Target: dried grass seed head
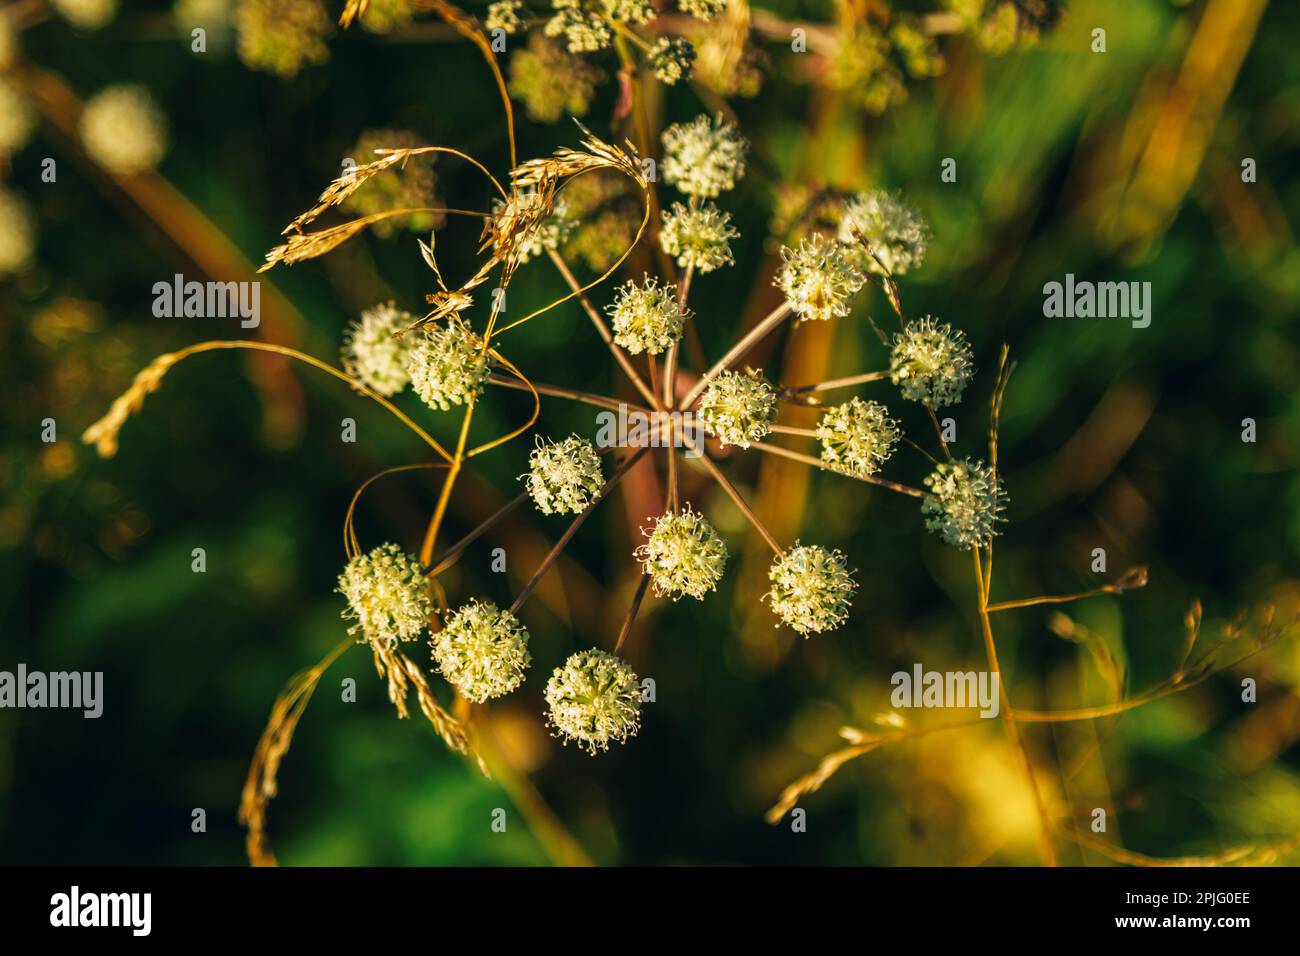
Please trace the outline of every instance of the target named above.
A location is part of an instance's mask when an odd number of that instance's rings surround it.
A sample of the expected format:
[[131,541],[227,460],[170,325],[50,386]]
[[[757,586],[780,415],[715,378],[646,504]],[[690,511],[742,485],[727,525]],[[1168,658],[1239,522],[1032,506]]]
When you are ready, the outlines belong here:
[[907,399],[920,402],[930,408],[935,409],[957,403],[974,374],[973,352],[963,332],[945,324],[940,324],[930,315],[908,323],[895,337],[890,362],[890,379]]
[[804,637],[834,629],[847,621],[850,602],[857,585],[847,567],[844,554],[837,550],[828,550],[819,546],[801,546],[797,541],[794,547],[777,557],[768,572],[772,587],[765,596],[774,612],[782,621]]
[[824,462],[835,469],[861,475],[875,475],[891,455],[901,433],[897,421],[891,418],[886,407],[878,402],[853,397],[848,402],[829,408],[822,416],[815,433],[822,446],[821,457]]
[[[361,217],[366,217],[399,210],[417,210],[412,212],[375,221],[368,227],[379,237],[389,237],[404,229],[414,232],[426,232],[443,226],[445,215],[431,211],[440,205],[436,192],[436,177],[431,154],[421,154],[404,158],[378,174],[369,177],[341,202],[342,208]],[[376,149],[415,149],[424,145],[423,140],[412,131],[391,129],[374,129],[363,131],[348,155],[360,168],[381,158]]]
[[853,255],[846,246],[820,233],[814,233],[801,240],[797,251],[784,246],[781,251],[783,262],[773,282],[782,291],[792,311],[802,320],[825,320],[850,315],[854,295],[865,285],[866,277],[855,263]]
[[923,481],[928,491],[922,503],[922,514],[927,515],[925,523],[926,529],[939,534],[946,543],[963,550],[986,546],[998,532],[997,524],[1004,519],[1002,512],[1009,501],[1000,481],[983,461],[966,459],[961,461],[941,464]]
[[574,221],[568,216],[566,203],[557,197],[548,210],[539,195],[534,190],[516,190],[507,200],[493,200],[494,229],[498,235],[508,236],[509,259],[516,265],[522,265],[550,250],[557,250],[567,240],[575,225]]
[[390,650],[399,643],[418,638],[427,625],[433,607],[420,562],[393,543],[386,543],[365,554],[358,554],[349,561],[339,578],[337,591],[346,597],[348,605],[342,617],[358,622],[347,630],[361,643],[369,643],[378,650]]
[[666,254],[675,257],[677,265],[683,268],[692,267],[697,273],[704,274],[734,263],[729,241],[740,235],[731,225],[731,216],[707,200],[695,208],[674,202],[670,210],[663,210],[660,237],[661,247]]
[[604,485],[600,458],[591,442],[574,434],[560,442],[550,442],[538,436],[530,458],[530,471],[520,477],[538,510],[545,514],[576,514],[584,510]]
[[488,358],[482,339],[457,317],[446,322],[428,325],[418,332],[416,341],[408,354],[408,369],[412,386],[419,398],[432,408],[447,411],[451,406],[466,404],[479,394],[490,373]]
[[635,555],[646,573],[651,575],[656,594],[660,596],[671,596],[675,601],[684,594],[701,600],[707,592],[714,590],[723,575],[728,554],[725,543],[705,518],[688,506],[682,511],[667,513],[654,519],[654,527],[648,531],[642,529],[648,540],[636,550]]
[[570,655],[562,667],[557,667],[548,681],[545,692],[548,709],[548,722],[566,744],[571,741],[594,755],[597,750],[607,750],[611,741],[621,743],[638,732],[640,720],[641,693],[637,676],[625,660],[601,650],[595,648]]
[[345,335],[342,357],[345,372],[379,394],[388,397],[400,392],[411,381],[408,366],[409,353],[416,340],[414,336],[396,337],[397,333],[416,321],[416,316],[396,308],[393,302],[376,305],[362,312],[360,318],[350,325]]
[[747,373],[723,372],[710,382],[701,397],[698,412],[709,434],[716,438],[724,445],[736,445],[747,448],[767,435],[776,414],[777,402],[775,390],[759,373],[751,369]]
[[475,599],[454,612],[430,639],[432,655],[440,673],[469,701],[479,703],[506,695],[521,685],[531,661],[527,631],[510,611],[499,609],[493,602],[481,602]]
[[615,300],[607,309],[611,317],[615,342],[633,355],[643,352],[653,355],[663,352],[680,339],[686,319],[691,316],[690,309],[684,312],[679,308],[676,285],[668,283],[660,285],[657,279],[647,275],[641,285],[630,280],[618,289]]
[[731,189],[744,174],[747,144],[735,126],[727,121],[720,114],[712,119],[704,114],[689,122],[670,125],[662,133],[663,156],[661,169],[664,180],[686,195],[702,198],[711,198]]

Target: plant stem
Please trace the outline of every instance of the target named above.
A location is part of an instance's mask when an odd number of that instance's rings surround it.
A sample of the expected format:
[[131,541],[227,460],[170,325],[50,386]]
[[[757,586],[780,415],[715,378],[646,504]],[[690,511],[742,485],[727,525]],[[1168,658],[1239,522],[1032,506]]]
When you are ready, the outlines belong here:
[[813,384],[779,388],[779,394],[782,398],[791,397],[817,391],[825,391],[853,386],[872,382],[888,378],[890,373],[886,371],[875,371],[847,377],[829,380]]
[[684,411],[690,408],[712,379],[743,357],[764,338],[780,325],[790,313],[790,306],[784,302],[758,323],[729,350],[717,363],[703,375],[681,401],[679,408]]
[[651,580],[651,574],[643,573],[637,587],[614,649],[615,654],[620,652],[623,645],[630,632]]
[[516,614],[562,552],[577,531],[608,493],[646,452],[648,448],[640,448],[627,457],[611,475],[605,484],[581,513],[575,517],[561,537],[546,556],[534,574],[521,590],[509,609],[511,614]]
[[547,250],[549,257],[573,292],[599,334],[628,378],[652,407],[658,406],[655,393],[647,385],[632,365],[626,354],[614,343],[612,335],[606,323],[585,294],[580,291],[581,286],[561,256],[554,250]]
[[[639,411],[649,415],[652,410],[642,406],[621,401],[614,398],[560,386],[533,383],[533,388],[539,393],[554,397],[569,399],[616,411],[625,408],[629,411]],[[493,372],[487,381],[491,384],[522,391],[529,391],[528,385],[516,379]]]
[[989,666],[998,679],[1002,718],[1008,737],[1020,753],[1038,814],[1040,825],[1040,848],[1045,865],[1056,866],[1057,862],[1051,834],[1051,822],[1041,796],[1030,756],[1018,726],[1001,673],[986,600],[987,592],[978,549],[972,549],[977,585],[977,605]]
[[698,459],[723,489],[778,556],[784,553],[784,550],[771,532],[762,522],[749,504],[706,453],[703,449],[698,448],[683,437],[689,447],[698,453]]
[[497,524],[512,511],[529,498],[528,492],[523,492],[503,506],[481,523],[464,537],[445,551],[435,562],[423,569],[425,576],[429,577],[438,575],[452,564],[467,547]]
[[[925,494],[923,490],[875,476],[832,469],[835,473],[917,498],[923,498]],[[759,442],[751,445],[755,449],[821,468],[827,468],[826,463],[815,457],[790,450],[780,446]]]

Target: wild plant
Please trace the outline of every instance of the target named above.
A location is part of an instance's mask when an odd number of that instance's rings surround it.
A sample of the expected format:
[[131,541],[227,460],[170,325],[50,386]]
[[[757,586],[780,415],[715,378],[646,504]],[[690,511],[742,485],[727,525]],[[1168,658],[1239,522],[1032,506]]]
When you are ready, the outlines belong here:
[[[433,458],[383,469],[358,487],[343,520],[344,562],[337,584],[348,634],[319,663],[295,676],[278,697],[252,760],[239,809],[253,863],[274,863],[267,834],[267,808],[299,720],[328,666],[353,647],[366,648],[400,718],[408,716],[410,694],[446,745],[488,771],[476,745],[474,706],[517,692],[531,681],[527,601],[590,516],[643,459],[664,476],[665,500],[630,557],[641,570],[620,632],[569,657],[544,683],[545,718],[557,738],[595,755],[638,734],[643,720],[641,681],[620,654],[647,595],[704,602],[727,573],[731,551],[698,496],[684,490],[683,468],[699,470],[722,491],[772,553],[765,602],[774,625],[822,641],[849,622],[857,584],[845,553],[814,540],[779,540],[727,472],[748,455],[781,457],[908,500],[924,529],[969,556],[975,607],[989,670],[1001,676],[994,622],[1001,613],[1143,588],[1148,572],[1135,567],[1104,586],[1078,594],[994,600],[994,549],[1010,496],[999,467],[999,423],[1014,366],[1004,345],[993,366],[986,454],[974,458],[954,454],[937,413],[964,400],[976,376],[976,355],[950,317],[907,313],[900,283],[923,264],[932,236],[921,214],[899,194],[804,192],[781,229],[778,306],[749,327],[713,362],[694,362],[692,289],[733,269],[736,230],[722,200],[745,175],[753,154],[740,129],[725,113],[711,110],[649,138],[637,81],[626,87],[642,143],[607,141],[579,123],[576,143],[547,157],[518,161],[508,84],[483,24],[442,0],[427,4],[483,53],[504,104],[511,166],[502,178],[461,148],[394,141],[329,184],[314,205],[288,224],[262,269],[314,260],[371,228],[414,216],[481,219],[477,269],[448,283],[439,262],[435,232],[418,244],[433,285],[423,310],[379,302],[350,327],[337,365],[286,346],[254,340],[207,341],[157,357],[83,437],[105,457],[115,453],[122,428],[178,362],[209,351],[256,350],[294,359],[333,377],[387,410],[426,445]],[[1292,625],[1266,616],[1253,637],[1239,620],[1201,654],[1199,608],[1190,614],[1183,662],[1161,685],[1090,709],[1041,711],[1017,708],[1002,681],[999,716],[1036,802],[1043,863],[1056,863],[1060,840],[1080,841],[1129,863],[1143,860],[1080,832],[1042,795],[1041,762],[1025,741],[1026,726],[1107,719],[1196,685],[1271,645]],[[851,321],[866,289],[878,290],[889,310],[889,330],[869,322],[882,347],[880,367],[829,380],[785,382],[745,363],[759,344],[785,327],[793,337],[817,323]],[[476,595],[448,595],[440,579],[482,535],[526,505],[569,523],[507,608]],[[512,332],[567,305],[581,310],[640,401],[538,381],[510,346]],[[650,41],[635,29],[651,19],[645,4],[564,2],[542,32],[566,38],[569,55],[616,48],[626,75],[647,71],[668,83],[689,66],[683,45]],[[641,213],[626,247],[585,283],[562,252],[576,222],[566,200],[585,178],[620,177]],[[360,542],[353,519],[364,494],[380,477],[417,469],[437,470],[442,480],[418,549]],[[359,203],[358,199],[414,162],[436,155],[467,164],[483,178],[479,209]],[[455,543],[442,540],[459,479],[477,456],[517,454],[522,491]],[[844,727],[847,744],[785,790],[767,816],[774,824],[849,761],[892,743],[976,725],[980,717],[916,726],[892,713],[877,730]],[[644,416],[652,433],[602,448],[588,435],[535,435],[543,397]],[[502,304],[517,270],[550,265],[569,290],[507,322]],[[498,388],[529,393],[532,413],[504,435],[477,435],[474,412]],[[391,400],[408,386],[433,415],[456,416],[455,443],[445,446]],[[661,272],[616,282],[615,274],[642,242],[657,256]],[[907,435],[888,403],[915,403],[933,425],[933,436]],[[522,5],[509,0],[493,5],[487,22],[513,33]],[[1265,861],[1293,849],[1295,840],[1224,857],[1220,862]],[[925,475],[919,484],[897,479],[901,454],[915,455]],[[315,228],[317,218],[336,208],[370,211],[333,226]],[[781,420],[794,408],[818,410],[815,429]],[[1064,637],[1088,641],[1063,614],[1054,625]],[[365,15],[365,0],[349,0],[343,23]],[[682,8],[693,16],[714,6],[694,0]],[[813,452],[775,443],[783,435]]]

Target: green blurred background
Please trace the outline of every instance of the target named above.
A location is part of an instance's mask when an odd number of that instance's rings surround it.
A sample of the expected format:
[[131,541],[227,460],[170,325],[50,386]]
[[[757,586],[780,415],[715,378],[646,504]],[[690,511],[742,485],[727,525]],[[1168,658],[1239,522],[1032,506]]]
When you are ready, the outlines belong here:
[[[32,267],[1,283],[0,668],[103,670],[106,711],[96,722],[67,711],[0,711],[0,863],[239,864],[246,858],[234,810],[252,751],[280,685],[341,639],[342,518],[355,487],[382,468],[422,460],[418,441],[381,410],[306,367],[224,353],[187,360],[124,428],[118,457],[103,462],[76,439],[154,355],[208,338],[243,337],[234,320],[153,318],[151,285],[172,276],[241,278],[334,175],[363,130],[392,127],[471,152],[502,176],[509,166],[500,103],[479,54],[439,29],[335,35],[327,62],[286,81],[245,68],[227,47],[194,55],[165,4],[133,3],[93,34],[44,17],[22,32],[18,75],[42,102],[36,136],[10,159],[5,178],[36,212],[38,249]],[[906,309],[958,324],[972,340],[981,371],[956,416],[959,453],[981,456],[999,345],[1019,362],[1007,395],[1000,453],[1011,522],[998,542],[993,600],[1094,587],[1092,549],[1106,548],[1110,576],[1147,564],[1149,587],[1066,609],[1107,642],[1136,692],[1167,677],[1182,654],[1184,612],[1199,597],[1209,638],[1243,607],[1293,615],[1300,592],[1300,259],[1292,229],[1300,214],[1300,8],[1284,2],[1077,2],[1038,43],[993,58],[960,35],[944,46],[948,69],[878,118],[809,80],[802,59],[769,39],[770,72],[759,95],[731,101],[761,160],[722,204],[741,230],[734,268],[697,279],[691,297],[705,353],[714,358],[772,299],[770,225],[780,184],[901,188],[935,233],[926,265],[901,283]],[[995,725],[894,745],[849,764],[804,806],[807,832],[762,821],[783,786],[837,746],[836,729],[889,710],[889,675],[900,668],[978,669],[984,666],[968,558],[925,533],[913,501],[750,453],[729,455],[726,468],[781,537],[843,548],[861,583],[848,626],[809,641],[792,639],[761,605],[765,548],[706,479],[692,472],[686,489],[728,537],[734,557],[721,588],[702,603],[647,600],[625,656],[658,686],[637,738],[596,759],[549,738],[542,721],[544,677],[574,649],[613,645],[635,582],[636,530],[660,507],[647,474],[595,514],[524,613],[535,661],[527,684],[479,718],[503,759],[492,782],[445,749],[423,721],[398,722],[364,651],[349,652],[327,674],[301,724],[270,808],[270,836],[284,864],[541,864],[582,854],[596,863],[950,864],[1036,862],[1036,826],[1015,755]],[[1300,833],[1300,654],[1289,640],[1229,674],[1114,721],[1026,732],[1043,769],[1098,751],[1074,777],[1043,771],[1057,810],[1085,828],[1095,805],[1110,808],[1110,840],[1149,855],[1212,853]],[[416,309],[434,286],[410,233],[357,239],[325,259],[263,275],[263,335],[334,362],[345,324],[378,300]],[[146,85],[166,113],[173,141],[157,177],[128,189],[90,162],[59,122],[59,88],[82,99],[120,81]],[[1017,707],[1079,707],[1105,698],[1084,651],[1048,630],[1049,608],[999,616],[999,644]],[[510,334],[508,356],[535,379],[624,395],[614,367],[579,309],[565,307]],[[566,524],[522,509],[441,579],[454,605],[476,595],[507,603]],[[865,319],[891,319],[879,290],[867,290],[854,317],[755,352],[775,380],[799,371],[830,377],[883,367],[888,359]],[[1068,273],[1100,281],[1151,281],[1154,321],[1144,330],[1118,319],[1044,319],[1041,286]],[[438,486],[417,472],[385,478],[363,497],[356,528],[365,548],[390,539],[417,550]],[[515,493],[531,438],[477,458],[454,497],[444,541],[453,541]],[[564,291],[541,261],[522,268],[509,290],[508,314],[519,315]],[[439,160],[436,189],[449,205],[481,209],[491,197],[466,165]],[[454,220],[437,237],[443,275],[472,273],[477,226]],[[503,433],[528,415],[526,396],[493,391],[475,416],[476,436]],[[520,120],[521,159],[575,143],[576,128]],[[544,400],[539,432],[594,434],[591,409]],[[665,123],[711,108],[684,86],[651,105]],[[398,404],[439,437],[452,442],[459,415],[431,413],[407,393]],[[616,86],[602,85],[586,121],[608,137]],[[831,20],[827,4],[764,3],[786,19]],[[884,384],[871,387],[920,436],[929,424]],[[904,450],[886,473],[918,485],[926,463]],[[1103,865],[1106,858],[1059,843],[1063,861]],[[1239,681],[1259,680],[1259,703],[1240,703]],[[508,574],[491,573],[491,548],[506,548]],[[57,419],[58,443],[39,442],[43,418]],[[339,442],[342,418],[357,419],[357,443]],[[1107,53],[1090,52],[1092,28],[1107,29]],[[39,179],[45,156],[58,160],[57,184]],[[957,159],[957,183],[940,181],[942,158]],[[207,550],[207,573],[190,572],[192,548]],[[358,702],[341,701],[342,678],[357,679]],[[191,833],[192,809],[207,810],[207,833]],[[1257,161],[1258,182],[1242,183],[1244,157]],[[1258,441],[1242,443],[1242,419],[1257,421]],[[490,829],[496,807],[507,809],[506,833]]]

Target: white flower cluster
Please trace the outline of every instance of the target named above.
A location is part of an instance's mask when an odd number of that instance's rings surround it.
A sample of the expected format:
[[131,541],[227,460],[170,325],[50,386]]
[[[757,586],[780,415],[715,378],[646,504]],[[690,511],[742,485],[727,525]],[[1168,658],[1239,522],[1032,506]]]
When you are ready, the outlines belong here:
[[561,442],[549,442],[538,436],[536,446],[530,457],[530,471],[520,477],[537,508],[544,514],[575,514],[581,512],[601,489],[603,482],[601,462],[592,442],[574,435]]
[[517,32],[522,25],[523,19],[520,14],[526,9],[522,0],[497,0],[489,5],[484,24],[488,31],[502,30],[506,35],[512,35]]
[[821,459],[833,468],[854,474],[874,475],[890,456],[901,434],[898,422],[891,418],[883,404],[854,397],[847,402],[830,408],[824,413],[816,430],[816,436],[822,443]]
[[400,392],[410,381],[408,366],[409,353],[415,340],[415,336],[395,337],[397,333],[417,320],[415,315],[396,308],[393,302],[376,305],[362,312],[360,318],[351,324],[345,333],[342,359],[345,372],[378,394],[388,397]]
[[56,13],[74,27],[87,30],[99,30],[112,21],[118,9],[118,0],[49,0]]
[[710,435],[715,437],[724,445],[736,445],[747,448],[767,435],[776,413],[776,391],[759,374],[750,370],[749,374],[734,372],[722,372],[707,386],[701,398],[698,413]]
[[736,181],[744,176],[747,144],[734,125],[725,121],[720,114],[712,120],[705,114],[689,122],[669,125],[662,133],[663,155],[661,171],[665,180],[685,195],[703,198],[711,198],[734,188]]
[[724,541],[702,515],[692,510],[688,504],[685,510],[667,513],[654,519],[654,527],[647,533],[647,541],[634,553],[646,573],[651,575],[657,596],[670,596],[675,600],[684,594],[701,600],[707,592],[715,589],[723,574],[727,557],[727,549]]
[[601,15],[583,8],[581,0],[553,0],[554,15],[548,20],[544,28],[544,34],[549,37],[564,36],[570,53],[586,53],[599,51],[611,45],[614,39],[614,31]]
[[614,303],[606,309],[611,315],[615,342],[633,355],[643,352],[653,355],[663,352],[680,338],[685,321],[690,317],[690,311],[682,312],[678,305],[676,284],[659,285],[657,279],[647,276],[641,286],[630,280],[618,290]]
[[36,117],[27,100],[15,84],[0,75],[0,158],[4,158],[25,146],[30,139],[36,123]]
[[667,85],[673,85],[690,75],[696,56],[696,51],[690,42],[679,37],[661,37],[650,52],[649,57],[651,68],[657,78]]
[[988,545],[997,533],[997,523],[1003,519],[1001,512],[1005,509],[1008,499],[999,480],[984,462],[970,459],[942,464],[923,482],[929,492],[922,501],[922,513],[928,516],[925,523],[927,529],[941,535],[946,543],[963,550]]
[[704,274],[734,263],[729,241],[740,234],[731,227],[731,216],[709,201],[695,207],[689,207],[675,202],[670,209],[662,212],[663,223],[660,232],[660,241],[663,251],[676,259],[677,265],[684,268],[692,266],[697,273]]
[[21,272],[31,261],[35,245],[35,234],[34,219],[27,204],[12,191],[0,187],[0,278]]
[[610,741],[622,742],[638,732],[640,719],[641,693],[637,676],[626,662],[614,655],[595,648],[570,655],[562,667],[556,667],[544,691],[549,710],[548,721],[566,744],[571,740],[590,753],[607,749]]
[[466,404],[478,395],[490,373],[487,356],[482,339],[457,317],[444,324],[434,324],[422,330],[408,355],[408,367],[411,383],[417,395],[430,407],[446,411],[453,405]]
[[351,559],[338,579],[337,591],[346,597],[348,605],[342,617],[358,622],[347,630],[361,643],[369,643],[377,649],[391,649],[400,641],[415,640],[427,625],[433,607],[420,563],[394,543],[388,543]]
[[853,297],[865,283],[867,276],[855,265],[853,255],[846,246],[819,233],[815,233],[801,241],[797,251],[784,246],[781,251],[783,263],[774,280],[783,293],[791,309],[803,320],[826,320],[849,315]]
[[78,127],[83,146],[93,160],[110,172],[121,175],[140,173],[156,167],[168,150],[169,134],[165,118],[144,88],[130,85],[119,85],[106,88],[86,103]]
[[[859,265],[867,271],[877,274],[903,275],[920,266],[923,261],[928,245],[928,230],[924,219],[899,197],[881,190],[858,194],[849,202],[838,228],[838,238],[851,248],[856,246],[860,250]],[[867,242],[867,249],[859,245],[859,240]]]
[[729,0],[678,0],[678,6],[684,12],[698,19],[708,21],[728,7]]
[[847,619],[851,598],[857,586],[847,568],[844,555],[839,550],[828,550],[819,546],[800,546],[797,541],[794,547],[777,558],[769,570],[771,590],[765,595],[772,609],[782,621],[804,637],[836,628]]
[[467,700],[478,703],[508,694],[520,685],[531,662],[527,631],[510,611],[498,609],[495,604],[475,599],[454,612],[430,640],[432,656],[440,672]]
[[890,363],[890,380],[899,387],[904,397],[934,409],[957,403],[974,374],[973,353],[963,333],[947,324],[940,325],[931,315],[906,324],[902,332],[895,336]]

